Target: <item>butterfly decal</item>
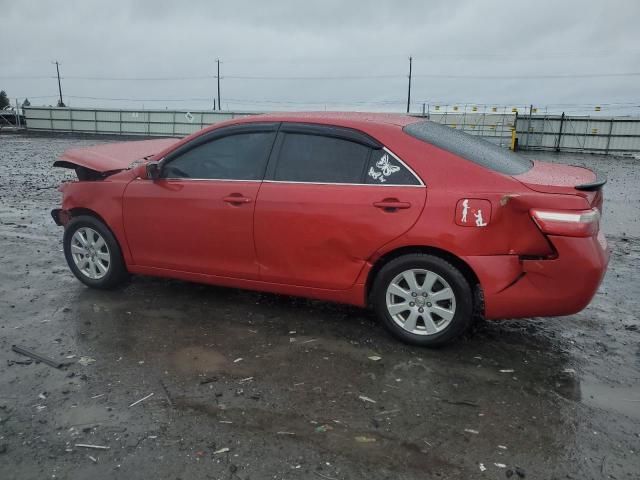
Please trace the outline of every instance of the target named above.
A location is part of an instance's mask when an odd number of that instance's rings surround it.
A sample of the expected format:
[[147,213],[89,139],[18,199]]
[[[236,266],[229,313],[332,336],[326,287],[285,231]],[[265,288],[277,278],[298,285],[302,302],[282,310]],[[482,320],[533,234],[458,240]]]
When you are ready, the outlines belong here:
[[389,156],[390,155],[386,154],[376,163],[376,167],[380,169],[385,177],[399,171],[400,167],[396,165],[392,165],[389,161]]
[[367,174],[375,180],[381,181],[380,182],[382,183],[386,181],[384,177],[382,172],[380,172],[376,171],[373,167],[370,167],[369,173]]

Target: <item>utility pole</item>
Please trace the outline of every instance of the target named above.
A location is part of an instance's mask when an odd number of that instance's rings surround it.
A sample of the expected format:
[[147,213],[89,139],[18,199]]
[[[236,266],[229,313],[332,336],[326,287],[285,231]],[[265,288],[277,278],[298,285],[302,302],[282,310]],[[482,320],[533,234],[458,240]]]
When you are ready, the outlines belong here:
[[216,59],[217,67],[217,102],[218,110],[221,110],[221,105],[220,84],[220,59],[218,58]]
[[57,61],[53,62],[56,66],[57,73],[57,77],[59,89],[59,100],[58,107],[65,107],[62,97],[61,82],[59,68],[59,63],[60,62]]
[[408,87],[407,108],[406,112],[408,114],[410,110],[411,92],[412,69],[412,58],[410,55],[409,60],[409,66]]

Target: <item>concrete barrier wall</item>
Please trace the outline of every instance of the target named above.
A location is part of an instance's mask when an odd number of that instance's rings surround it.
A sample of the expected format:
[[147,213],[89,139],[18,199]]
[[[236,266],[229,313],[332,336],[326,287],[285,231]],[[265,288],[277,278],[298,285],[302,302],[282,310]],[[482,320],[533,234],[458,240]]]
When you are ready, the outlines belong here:
[[571,117],[562,115],[554,116],[537,116],[518,116],[516,131],[519,148],[526,150],[538,150],[597,153],[606,154],[620,154],[640,152],[640,119],[628,118]]
[[[432,113],[423,117],[470,134],[480,136],[494,143],[507,147],[511,145],[512,133],[515,129],[519,148],[523,150],[543,150],[613,154],[631,154],[640,152],[640,119],[626,118],[575,117],[563,116],[518,116],[512,113],[489,113],[463,112],[459,113]],[[246,112],[237,112],[145,110],[118,110],[44,107],[26,107],[24,113],[28,130],[41,131],[152,136],[186,136],[209,125],[235,118],[255,114]]]
[[212,124],[243,116],[250,115],[250,113],[169,111],[163,110],[119,110],[64,108],[34,107],[26,107],[25,112],[27,130],[39,131],[68,132],[104,134],[117,134],[151,136],[185,136]]

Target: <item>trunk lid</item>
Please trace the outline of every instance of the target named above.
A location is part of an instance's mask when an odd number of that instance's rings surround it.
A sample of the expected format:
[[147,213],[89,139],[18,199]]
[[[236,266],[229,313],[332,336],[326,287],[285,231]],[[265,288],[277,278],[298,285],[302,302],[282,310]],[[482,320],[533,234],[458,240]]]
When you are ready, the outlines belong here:
[[134,162],[143,160],[162,151],[181,140],[176,138],[160,139],[123,142],[98,145],[90,147],[69,149],[64,152],[58,161],[54,162],[54,167],[75,168],[79,167],[90,170],[103,175],[110,174],[129,168]]
[[587,198],[590,204],[593,204],[601,195],[602,186],[606,183],[606,178],[601,174],[584,167],[552,163],[540,161],[534,161],[531,169],[524,173],[512,176],[530,189],[541,193],[564,194],[573,194]]

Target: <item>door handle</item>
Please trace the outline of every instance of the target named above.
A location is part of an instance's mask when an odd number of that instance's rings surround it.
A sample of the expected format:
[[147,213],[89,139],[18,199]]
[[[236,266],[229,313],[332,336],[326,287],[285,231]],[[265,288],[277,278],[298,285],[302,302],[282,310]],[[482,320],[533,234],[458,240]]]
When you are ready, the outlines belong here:
[[236,205],[245,204],[252,202],[252,198],[246,197],[241,194],[231,194],[231,195],[223,197],[223,201],[227,203]]
[[379,202],[374,202],[373,205],[374,207],[382,209],[389,212],[393,212],[399,209],[407,209],[411,207],[411,203],[407,202],[402,202],[396,199],[386,199]]

